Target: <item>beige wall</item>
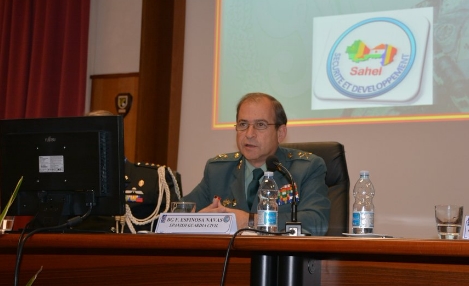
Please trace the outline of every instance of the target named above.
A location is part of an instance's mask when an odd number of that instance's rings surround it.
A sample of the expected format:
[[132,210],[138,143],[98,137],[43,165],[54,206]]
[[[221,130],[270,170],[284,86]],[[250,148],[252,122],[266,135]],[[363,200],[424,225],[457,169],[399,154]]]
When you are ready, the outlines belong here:
[[91,0],[88,53],[87,92],[87,99],[86,112],[89,108],[91,90],[91,75],[134,73],[139,71],[140,46],[142,13],[142,0]]

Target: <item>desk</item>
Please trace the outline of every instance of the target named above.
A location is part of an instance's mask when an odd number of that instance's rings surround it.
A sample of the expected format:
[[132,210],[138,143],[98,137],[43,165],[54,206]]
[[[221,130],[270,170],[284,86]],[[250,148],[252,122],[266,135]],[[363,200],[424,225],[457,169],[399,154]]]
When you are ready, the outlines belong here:
[[[26,243],[20,274],[20,285],[24,285],[42,265],[43,269],[34,285],[215,285],[219,285],[224,259],[230,236],[150,234],[144,235],[120,234],[35,234]],[[270,253],[291,254],[304,257],[305,261],[320,260],[320,267],[312,271],[320,272],[321,285],[467,285],[469,281],[469,241],[459,240],[454,241],[436,240],[327,237],[274,237],[238,236],[235,241],[234,248],[230,253],[230,260],[225,285],[249,285],[251,255]],[[0,235],[0,285],[12,285],[18,235],[14,234]]]

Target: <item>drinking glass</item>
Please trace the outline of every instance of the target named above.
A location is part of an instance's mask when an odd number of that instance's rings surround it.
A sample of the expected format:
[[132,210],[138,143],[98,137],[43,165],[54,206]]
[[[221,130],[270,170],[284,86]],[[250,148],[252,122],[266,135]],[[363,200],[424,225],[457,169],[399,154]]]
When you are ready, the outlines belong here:
[[196,209],[196,203],[194,202],[172,202],[171,207],[171,212],[176,213],[194,213]]
[[13,229],[14,219],[16,217],[12,216],[5,216],[4,219],[0,225],[0,234],[2,234]]
[[463,214],[463,206],[453,205],[435,205],[435,216],[437,227],[438,234],[440,239],[459,239],[460,232],[462,224]]

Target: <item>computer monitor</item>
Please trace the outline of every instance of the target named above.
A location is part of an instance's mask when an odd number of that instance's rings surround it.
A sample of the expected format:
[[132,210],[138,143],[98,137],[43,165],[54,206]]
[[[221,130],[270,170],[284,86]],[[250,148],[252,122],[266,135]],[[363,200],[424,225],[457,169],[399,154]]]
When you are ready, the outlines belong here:
[[122,116],[91,116],[87,117],[73,117],[26,119],[12,119],[0,120],[0,195],[1,209],[5,207],[20,178],[24,178],[14,203],[7,214],[37,216],[36,222],[41,226],[53,226],[63,222],[66,217],[79,216],[88,212],[91,206],[91,214],[104,216],[121,215],[125,213],[125,198],[123,120]]

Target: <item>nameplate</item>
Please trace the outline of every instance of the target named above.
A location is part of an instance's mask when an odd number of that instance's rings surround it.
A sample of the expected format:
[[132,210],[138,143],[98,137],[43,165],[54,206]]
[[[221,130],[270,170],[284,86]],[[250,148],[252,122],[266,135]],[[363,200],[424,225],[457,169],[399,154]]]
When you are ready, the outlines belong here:
[[465,239],[469,239],[469,216],[465,216],[463,232],[463,237],[461,238]]
[[158,222],[155,233],[176,233],[199,234],[233,234],[237,231],[236,216],[232,213],[209,213],[211,214],[203,213],[161,213]]

